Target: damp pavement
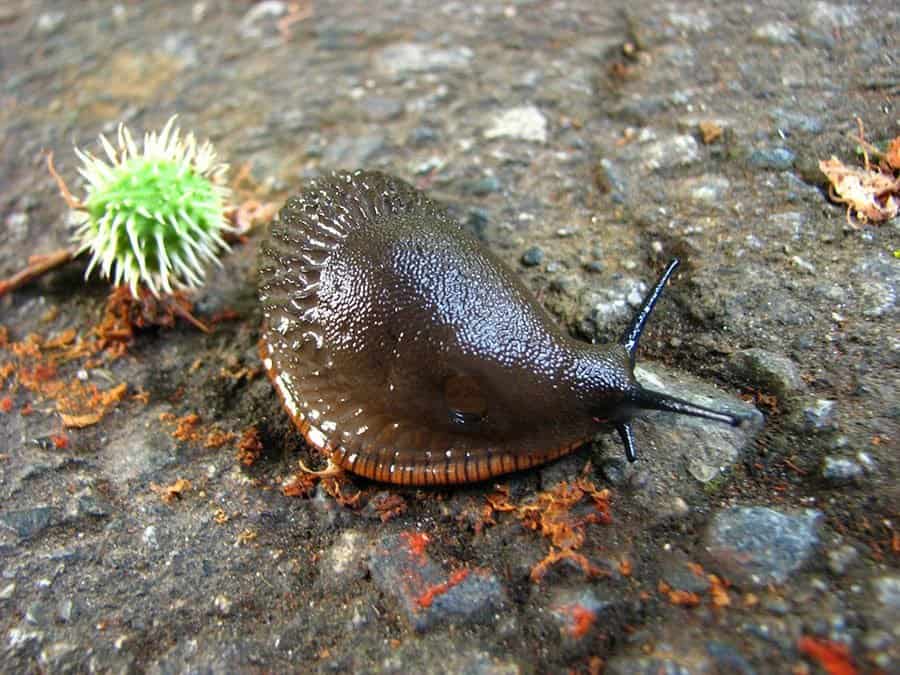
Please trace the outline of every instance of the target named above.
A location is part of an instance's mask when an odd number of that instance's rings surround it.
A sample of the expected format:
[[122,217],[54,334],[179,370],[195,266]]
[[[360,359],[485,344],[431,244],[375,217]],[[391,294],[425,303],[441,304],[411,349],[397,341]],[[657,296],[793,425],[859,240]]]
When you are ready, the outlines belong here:
[[[206,336],[185,324],[141,331],[121,357],[59,364],[60,375],[104,390],[124,381],[128,392],[95,425],[64,429],[51,396],[16,384],[23,375],[5,370],[0,417],[0,667],[7,672],[712,673],[896,672],[900,649],[898,436],[897,222],[873,226],[849,222],[843,206],[830,203],[817,163],[832,156],[856,162],[857,116],[872,143],[900,134],[900,11],[893,2],[628,2],[267,2],[107,3],[7,2],[0,9],[0,218],[0,275],[12,274],[27,256],[66,245],[68,213],[44,164],[47,150],[77,195],[81,191],[72,144],[97,150],[96,137],[124,121],[136,131],[158,127],[176,111],[181,125],[211,139],[234,170],[247,166],[241,198],[278,203],[312,177],[337,168],[384,169],[430,191],[516,271],[565,328],[582,340],[602,342],[615,338],[668,258],[684,261],[642,340],[639,376],[644,382],[696,400],[754,413],[752,423],[735,430],[655,412],[635,422],[640,462],[627,464],[617,439],[605,434],[557,463],[489,483],[446,490],[401,490],[352,479],[338,496],[319,485],[302,497],[284,494],[299,459],[317,461],[292,429],[259,365],[255,350],[260,316],[254,297],[255,231],[229,255],[194,299],[199,316],[230,316]],[[74,332],[85,340],[101,317],[108,287],[75,262],[0,300],[0,319],[10,343]],[[580,556],[552,564],[536,582],[532,573],[553,544],[529,519],[488,507],[501,496],[519,506],[581,478],[609,491],[611,523],[584,520]],[[237,461],[235,444],[204,442],[213,429],[238,435],[253,425],[263,448],[251,467]],[[172,422],[193,414],[204,435],[178,434]],[[17,359],[6,343],[0,362]],[[191,487],[166,493],[181,478]]]

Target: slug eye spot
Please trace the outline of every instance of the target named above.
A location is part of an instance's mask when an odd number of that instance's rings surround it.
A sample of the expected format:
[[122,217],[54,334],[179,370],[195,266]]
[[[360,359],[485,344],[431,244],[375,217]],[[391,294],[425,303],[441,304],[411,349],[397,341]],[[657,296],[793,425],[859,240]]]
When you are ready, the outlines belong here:
[[444,384],[444,397],[446,406],[448,410],[450,423],[458,427],[474,427],[484,420],[487,413],[487,400],[481,384],[477,378],[466,375],[455,375],[447,378]]

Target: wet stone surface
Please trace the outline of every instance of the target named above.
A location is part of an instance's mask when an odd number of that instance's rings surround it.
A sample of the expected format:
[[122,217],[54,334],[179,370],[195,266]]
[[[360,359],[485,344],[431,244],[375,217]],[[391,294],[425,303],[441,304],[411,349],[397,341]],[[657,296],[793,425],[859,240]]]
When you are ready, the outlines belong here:
[[484,570],[461,568],[454,571],[444,569],[432,560],[425,550],[430,540],[426,534],[419,532],[404,532],[397,535],[384,537],[376,546],[369,560],[369,570],[375,584],[381,592],[393,597],[411,626],[418,632],[427,632],[442,623],[494,622],[507,603],[505,590],[496,576]]
[[822,516],[820,512],[812,510],[796,513],[785,513],[762,507],[736,507],[719,513],[713,518],[706,535],[706,552],[728,578],[751,587],[758,587],[770,584],[783,584],[810,559],[819,543],[819,532]]
[[[308,180],[337,168],[381,169],[427,189],[519,277],[565,332],[584,342],[615,342],[669,258],[683,260],[645,331],[637,357],[640,382],[702,404],[752,414],[739,429],[653,411],[633,420],[639,461],[627,463],[617,436],[604,426],[579,450],[555,463],[475,485],[442,490],[395,488],[357,479],[285,495],[298,464],[324,465],[297,435],[261,369],[256,350],[261,316],[255,292],[259,227],[238,243],[192,297],[197,315],[215,324],[208,335],[185,324],[139,330],[118,359],[107,352],[58,360],[55,376],[26,359],[30,333],[46,342],[74,330],[73,345],[94,340],[109,288],[78,260],[0,299],[0,658],[3,672],[595,673],[748,673],[893,672],[900,661],[896,540],[900,425],[897,224],[848,223],[845,205],[830,202],[818,162],[833,156],[856,166],[857,116],[870,143],[883,148],[897,133],[899,9],[893,1],[768,3],[637,0],[628,3],[452,2],[38,2],[0,2],[0,279],[15,273],[27,257],[68,245],[70,216],[44,161],[47,150],[75,196],[84,194],[72,145],[102,154],[96,137],[125,122],[139,135],[178,113],[181,127],[211,141],[239,179],[234,200],[279,204]],[[123,382],[125,396],[93,425],[66,428],[52,387],[42,377],[106,391]],[[608,491],[609,523],[586,498],[566,515],[549,508],[581,480]],[[206,443],[213,429],[239,436],[251,425],[259,432],[260,455],[248,465],[237,458],[237,441]],[[178,433],[173,421],[197,414],[198,434]],[[191,486],[162,499],[179,479]]]

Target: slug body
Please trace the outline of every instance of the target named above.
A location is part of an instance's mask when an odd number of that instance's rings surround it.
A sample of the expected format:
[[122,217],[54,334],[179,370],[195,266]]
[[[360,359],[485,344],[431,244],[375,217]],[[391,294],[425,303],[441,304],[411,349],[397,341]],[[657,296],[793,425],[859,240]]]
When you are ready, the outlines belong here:
[[308,440],[342,468],[379,481],[418,485],[472,482],[550,461],[577,448],[607,424],[619,429],[630,460],[636,455],[628,419],[639,409],[664,409],[738,424],[742,419],[643,389],[633,376],[634,354],[643,325],[677,261],[671,264],[618,344],[602,348],[574,340],[563,333],[516,276],[434,202],[405,182],[376,172],[338,173],[311,184],[305,193],[286,202],[261,249],[259,297],[266,317],[259,346],[264,365],[293,421]]

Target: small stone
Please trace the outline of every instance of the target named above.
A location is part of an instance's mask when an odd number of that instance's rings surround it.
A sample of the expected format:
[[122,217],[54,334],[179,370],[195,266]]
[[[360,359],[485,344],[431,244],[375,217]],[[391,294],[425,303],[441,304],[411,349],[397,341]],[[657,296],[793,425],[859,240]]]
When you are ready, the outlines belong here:
[[806,18],[811,27],[830,33],[842,28],[848,28],[856,24],[859,20],[859,13],[857,8],[851,4],[839,5],[821,1],[811,3]]
[[412,43],[398,43],[384,48],[375,56],[375,65],[378,70],[395,79],[400,79],[412,74],[428,72],[435,72],[461,68],[467,66],[475,55],[470,48],[463,46],[451,49],[435,49],[426,44]]
[[372,121],[381,122],[385,122],[399,118],[404,113],[404,106],[402,102],[395,99],[386,98],[382,96],[373,95],[371,96],[365,96],[360,100],[360,105],[367,118]]
[[681,553],[671,553],[666,555],[661,564],[661,574],[664,581],[674,589],[700,594],[705,593],[710,587],[710,583],[705,574],[696,572],[690,565],[690,561]]
[[627,467],[625,461],[619,458],[605,458],[599,466],[602,475],[606,481],[613,485],[621,485],[627,480]]
[[862,467],[852,459],[830,456],[825,456],[822,471],[822,476],[831,483],[840,484],[851,482],[861,477],[863,473]]
[[340,534],[337,540],[326,552],[322,557],[320,563],[321,574],[320,578],[327,581],[332,585],[345,585],[349,581],[362,578],[365,573],[364,562],[370,540],[361,532],[353,530],[346,530]]
[[723,176],[707,175],[687,179],[681,182],[679,192],[683,193],[692,201],[703,204],[720,204],[731,189],[731,182]]
[[610,194],[612,200],[617,203],[623,203],[628,195],[627,182],[622,167],[606,158],[602,158],[599,162],[594,174],[594,180],[601,192]]
[[702,671],[693,670],[689,665],[684,665],[673,659],[650,656],[626,656],[618,655],[608,661],[603,671],[604,675],[696,675]]
[[638,151],[642,169],[647,173],[660,170],[686,166],[699,161],[700,157],[699,145],[692,135],[684,134],[645,144],[639,147]]
[[34,601],[27,606],[25,614],[25,620],[32,625],[44,626],[50,623],[50,613],[49,608],[45,603],[38,601]]
[[821,119],[817,117],[795,112],[785,110],[778,108],[771,112],[773,120],[781,132],[792,133],[798,131],[810,134],[820,134],[824,129],[824,125]]
[[484,570],[463,568],[452,571],[443,568],[433,561],[425,551],[431,539],[424,533],[411,531],[387,535],[380,540],[368,562],[369,570],[377,588],[397,602],[410,625],[418,632],[425,632],[437,626],[451,621],[457,624],[475,622],[481,623],[494,621],[496,612],[501,610],[507,603],[506,592],[499,579],[492,573]]
[[559,630],[560,640],[557,646],[565,655],[572,656],[581,653],[592,645],[591,637],[601,630],[605,623],[603,615],[613,607],[613,602],[599,599],[593,590],[575,591],[566,589],[557,593],[549,604],[549,613]]
[[11,582],[3,588],[0,592],[0,600],[5,600],[10,599],[13,595],[16,589],[16,582]]
[[65,12],[59,11],[54,12],[52,11],[40,14],[36,22],[36,28],[40,33],[47,34],[54,33],[65,21],[66,16]]
[[323,161],[331,167],[353,167],[362,166],[366,164],[385,147],[385,137],[378,134],[370,134],[352,137],[342,136],[335,138],[332,143],[328,144],[323,151]]
[[719,641],[710,641],[706,643],[706,651],[718,667],[716,670],[721,673],[725,672],[737,675],[755,675],[756,672],[745,657],[734,647],[727,643]]
[[25,624],[20,624],[12,628],[8,631],[6,649],[8,652],[15,653],[31,650],[40,644],[44,638],[44,633],[38,631],[32,630]]
[[79,656],[84,649],[78,645],[66,642],[56,642],[48,645],[41,650],[39,657],[40,663],[51,672],[76,672],[79,670],[80,662]]
[[73,599],[65,598],[60,600],[57,606],[56,614],[59,621],[63,623],[69,623],[77,614],[77,609]]
[[759,348],[752,348],[736,352],[730,357],[731,365],[739,376],[755,387],[771,393],[782,399],[803,389],[803,383],[796,365],[792,360],[783,355]]
[[0,526],[9,530],[21,539],[26,539],[38,535],[46,529],[61,522],[61,515],[58,508],[46,506],[34,507],[36,508],[7,511],[0,514]]
[[792,44],[796,42],[797,31],[791,25],[781,22],[767,22],[757,27],[753,32],[753,38],[759,42],[777,46],[782,46]]
[[233,606],[233,601],[227,596],[223,594],[219,594],[214,599],[214,606],[216,613],[222,616],[227,616],[231,614]]
[[707,530],[706,537],[706,551],[732,581],[752,586],[764,586],[770,583],[782,584],[811,557],[819,543],[819,533],[823,518],[822,513],[816,510],[788,513],[765,507],[734,507],[717,513]]
[[896,304],[896,292],[894,286],[887,281],[878,279],[868,279],[859,284],[859,298],[863,315],[870,318],[878,318],[884,316],[893,310]]
[[541,111],[533,105],[527,105],[513,108],[496,115],[484,133],[485,137],[489,139],[500,138],[507,138],[540,143],[547,142],[547,120]]
[[859,553],[853,546],[845,544],[833,550],[830,550],[827,555],[829,569],[836,575],[841,576],[845,574],[849,568],[859,557]]
[[836,401],[825,399],[816,399],[814,402],[803,409],[803,418],[805,429],[812,431],[818,431],[827,430],[833,427],[836,409]]
[[144,530],[141,537],[143,543],[150,548],[157,548],[159,545],[157,534],[157,528],[153,525],[149,525]]
[[900,615],[900,576],[892,575],[875,578],[872,582],[872,586],[874,591],[876,601],[891,614],[895,613]]
[[475,196],[483,196],[501,191],[501,182],[494,176],[487,176],[479,179],[464,181],[460,188],[463,194],[467,194]]
[[287,4],[280,0],[263,0],[252,7],[244,14],[239,23],[239,29],[242,36],[249,38],[257,38],[263,35],[263,29],[258,25],[264,21],[269,21],[274,28],[274,19],[281,17],[287,12]]
[[757,149],[750,153],[748,159],[748,163],[753,167],[783,171],[791,169],[795,160],[795,154],[787,148],[780,147]]
[[409,144],[418,147],[431,144],[435,142],[439,139],[439,133],[434,128],[422,126],[414,128],[408,137]]
[[532,246],[525,251],[522,256],[521,259],[522,264],[527,267],[533,267],[539,265],[543,262],[545,255],[543,249],[538,246]]

